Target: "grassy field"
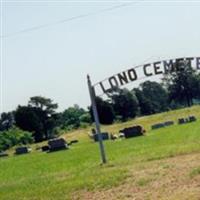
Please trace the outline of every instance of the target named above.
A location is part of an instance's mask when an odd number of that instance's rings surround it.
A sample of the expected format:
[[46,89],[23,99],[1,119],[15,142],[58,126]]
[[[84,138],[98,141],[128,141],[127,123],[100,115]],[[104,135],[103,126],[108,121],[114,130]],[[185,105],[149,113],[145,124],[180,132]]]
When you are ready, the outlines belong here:
[[[120,129],[136,124],[142,124],[147,131],[146,136],[130,139],[121,139],[114,141],[105,141],[105,147],[108,160],[108,164],[102,166],[100,163],[98,144],[90,140],[88,136],[89,128],[75,131],[64,135],[67,140],[78,139],[80,143],[72,145],[70,150],[53,153],[44,153],[35,151],[29,155],[17,156],[11,156],[7,158],[0,159],[0,200],[48,200],[83,199],[178,199],[187,199],[200,200],[200,120],[193,123],[182,125],[177,125],[153,131],[150,130],[151,125],[155,123],[170,120],[176,121],[180,117],[186,117],[192,114],[200,119],[200,106],[196,106],[191,108],[178,110],[160,114],[140,118],[123,123],[119,123],[109,126],[103,126],[102,129],[111,133],[117,133]],[[35,144],[32,148],[36,148]]]

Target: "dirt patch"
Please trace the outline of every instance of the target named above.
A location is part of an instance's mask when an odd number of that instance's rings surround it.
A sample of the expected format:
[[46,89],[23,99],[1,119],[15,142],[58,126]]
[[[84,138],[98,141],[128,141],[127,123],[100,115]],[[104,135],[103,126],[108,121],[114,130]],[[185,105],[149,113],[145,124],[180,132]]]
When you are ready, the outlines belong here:
[[185,155],[177,156],[177,157],[143,163],[136,166],[129,166],[129,177],[124,181],[122,185],[110,189],[106,189],[99,191],[86,191],[76,192],[76,195],[73,195],[72,199],[77,200],[77,199],[94,200],[134,200],[200,200],[200,173],[195,176],[190,176],[193,170],[200,167],[200,153],[195,153],[193,154]]

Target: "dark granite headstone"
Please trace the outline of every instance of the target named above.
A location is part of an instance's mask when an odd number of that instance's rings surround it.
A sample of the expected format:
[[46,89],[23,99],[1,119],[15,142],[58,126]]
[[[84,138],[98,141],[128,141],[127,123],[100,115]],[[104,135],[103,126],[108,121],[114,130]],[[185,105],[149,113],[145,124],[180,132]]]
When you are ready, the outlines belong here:
[[125,137],[124,133],[120,133],[119,136],[119,138],[124,138]]
[[197,121],[197,120],[195,116],[189,116],[188,120],[189,118],[189,122],[193,122]]
[[163,123],[159,123],[152,125],[152,127],[153,131],[155,129],[157,129],[165,127],[165,124]]
[[166,126],[170,126],[174,125],[174,122],[172,121],[168,121],[164,122],[165,127]]
[[51,152],[54,151],[56,151],[66,149],[68,148],[66,141],[62,138],[58,138],[60,139],[55,139],[48,141],[49,149]]
[[15,154],[17,155],[26,154],[30,152],[32,150],[30,148],[26,147],[19,147],[15,149]]
[[49,146],[45,145],[46,146],[42,146],[41,148],[43,152],[49,151]]
[[8,155],[8,154],[4,152],[0,152],[0,157],[7,157]]
[[[108,140],[109,138],[109,134],[107,132],[103,132],[102,134],[101,132],[102,140]],[[94,136],[94,140],[95,142],[99,141],[98,136],[98,134],[95,134]]]
[[80,142],[77,140],[73,140],[69,142],[68,145],[70,145]]
[[136,126],[135,126],[123,129],[124,130],[120,130],[120,133],[123,133],[125,138],[128,138],[140,136],[144,135],[145,131],[142,126],[138,125]]
[[188,122],[183,118],[180,118],[179,120],[178,118],[178,124],[181,124],[179,125],[184,124]]

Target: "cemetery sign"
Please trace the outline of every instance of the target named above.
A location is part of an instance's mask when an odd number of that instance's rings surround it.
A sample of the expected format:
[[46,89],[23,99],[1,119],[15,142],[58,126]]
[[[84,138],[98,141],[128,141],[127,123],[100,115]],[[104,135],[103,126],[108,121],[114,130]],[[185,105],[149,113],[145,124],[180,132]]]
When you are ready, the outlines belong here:
[[170,73],[179,70],[179,68],[183,66],[182,63],[185,62],[189,65],[197,70],[200,70],[200,57],[189,57],[185,58],[180,58],[160,61],[146,64],[134,67],[128,70],[121,72],[93,85],[88,74],[87,78],[88,86],[92,107],[96,128],[97,139],[99,143],[100,152],[101,156],[102,163],[106,163],[107,162],[105,150],[104,149],[102,133],[101,132],[99,119],[95,98],[96,97],[95,90],[98,85],[99,86],[104,94],[110,91],[114,88],[122,86],[131,82],[132,82],[148,77],[146,78],[151,77],[155,75],[160,75]]
[[182,62],[186,62],[192,67],[197,70],[200,70],[200,57],[188,57],[186,58],[181,58],[166,60],[149,63],[131,68],[127,70],[112,76],[94,85],[95,86],[100,86],[102,93],[106,93],[112,89],[113,88],[122,86],[131,82],[133,82],[141,79],[146,78],[157,75],[160,75],[172,72],[178,68]]

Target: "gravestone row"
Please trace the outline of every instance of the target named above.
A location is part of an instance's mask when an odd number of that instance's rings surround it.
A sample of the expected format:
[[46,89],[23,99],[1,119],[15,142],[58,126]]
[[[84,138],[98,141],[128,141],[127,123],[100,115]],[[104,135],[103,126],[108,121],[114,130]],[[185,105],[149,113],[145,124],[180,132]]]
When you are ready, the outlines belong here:
[[[108,139],[114,140],[120,138],[130,138],[144,135],[145,131],[142,126],[138,125],[130,127],[120,130],[119,132],[119,135],[114,135],[112,134],[110,135],[106,132],[101,133],[102,139],[103,140],[110,140]],[[96,143],[99,139],[98,134],[97,134],[92,131],[92,133],[93,134],[89,135]],[[92,135],[92,138],[91,136]]]
[[[107,132],[102,133],[102,139],[105,140],[111,139],[114,140],[118,138],[123,138],[121,137],[130,138],[144,135],[145,131],[142,126],[138,125],[130,127],[126,128],[125,128],[119,131],[119,135],[115,135],[111,134],[110,136]],[[48,141],[48,145],[41,147],[41,150],[44,151],[51,152],[60,150],[67,149],[70,147],[68,146],[78,142],[78,140],[73,140],[68,143],[62,138],[57,138]],[[152,125],[152,129],[157,129],[169,126],[174,125],[174,122],[172,121],[165,121],[167,122],[159,123]],[[184,124],[194,122],[197,120],[195,116],[190,116],[187,118],[179,118],[178,120],[178,124]],[[19,147],[15,149],[15,154],[17,155],[26,154],[31,152],[31,149],[28,147]],[[91,137],[93,138],[95,142],[97,142],[99,138],[93,128]],[[4,157],[8,156],[8,154],[4,152],[0,152],[0,157]]]
[[194,116],[190,116],[187,118],[182,118],[178,119],[178,124],[181,124],[179,125],[189,123],[197,121],[196,117]]
[[152,130],[162,128],[169,126],[175,125],[174,124],[174,122],[172,121],[165,121],[167,122],[159,123],[152,125],[151,129],[152,127]]
[[[57,139],[52,139],[48,141],[48,145],[45,145],[41,147],[37,147],[36,150],[42,150],[44,152],[51,152],[61,150],[68,149],[70,144],[71,145],[79,142],[77,141],[79,140],[73,140],[68,143],[67,145],[67,142],[62,138],[55,138]],[[31,148],[24,146],[20,146],[22,147],[17,147],[15,150],[15,155],[19,155],[26,154],[31,152]],[[0,157],[4,157],[8,156],[8,154],[4,152],[0,152]]]
[[[153,130],[166,127],[169,126],[170,126],[174,125],[174,121],[165,121],[167,122],[159,123],[155,124],[151,126],[152,131]],[[196,117],[194,116],[190,116],[187,118],[180,118],[178,119],[178,123],[179,125],[193,122],[197,121]]]

